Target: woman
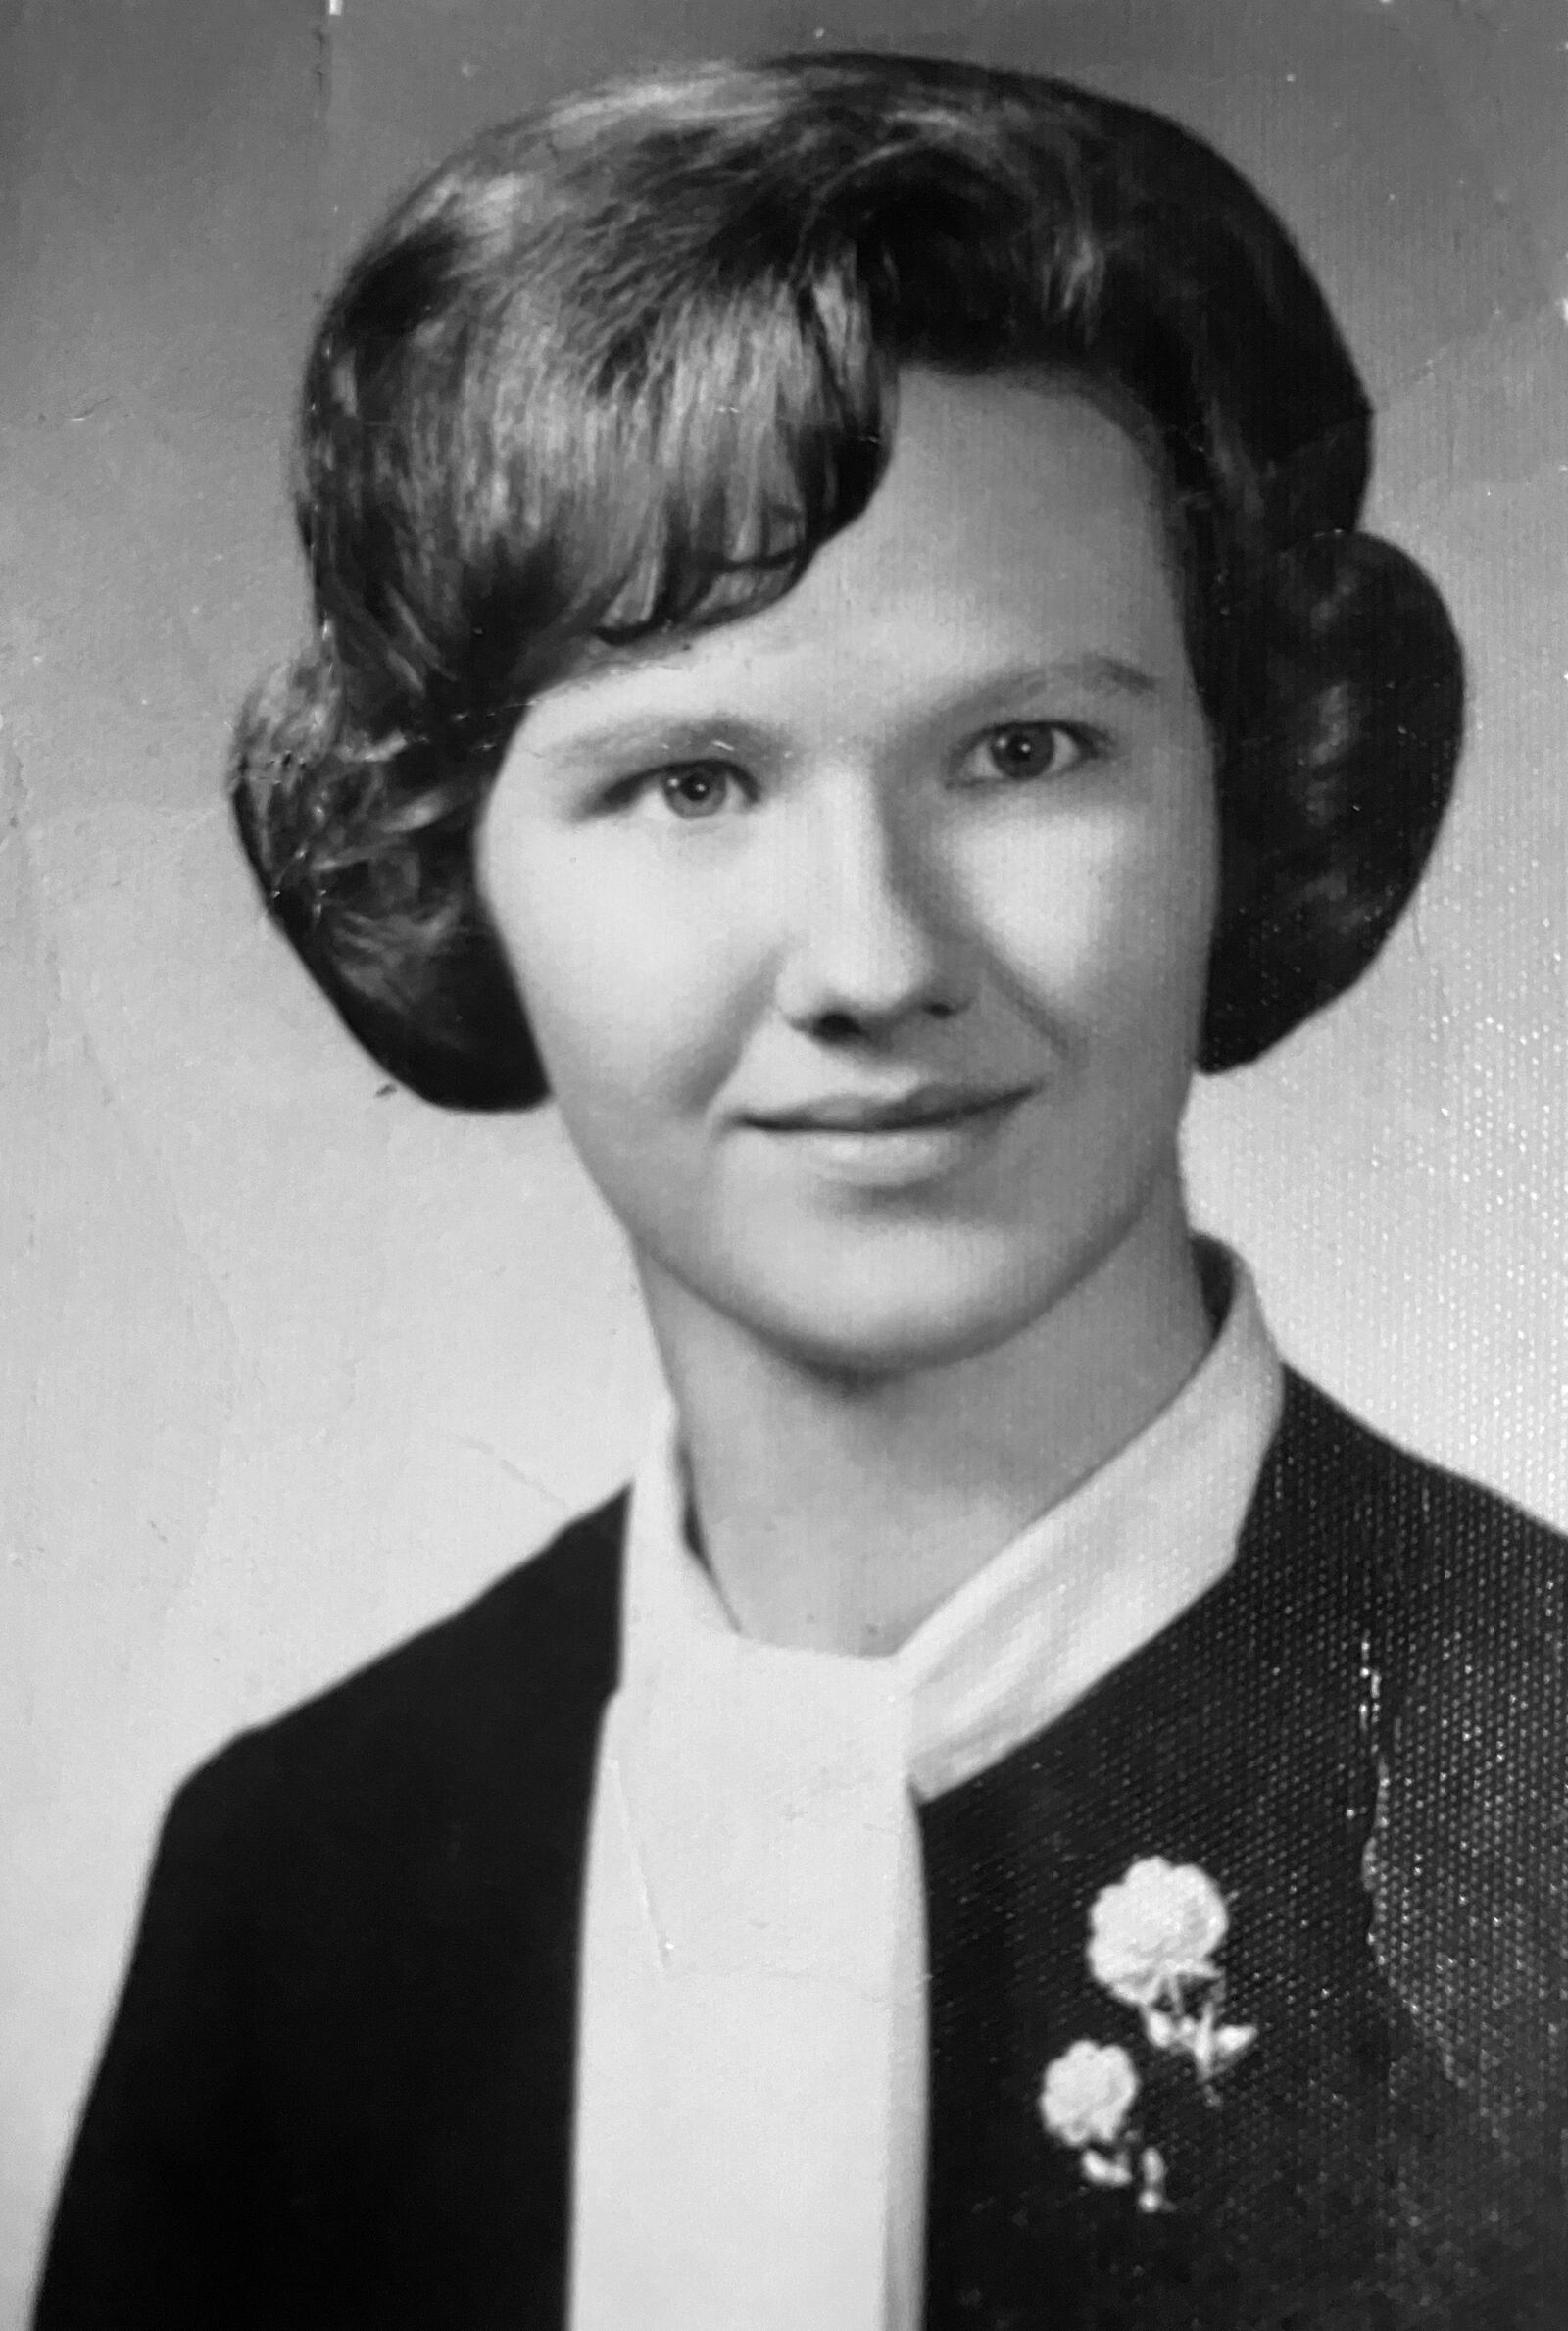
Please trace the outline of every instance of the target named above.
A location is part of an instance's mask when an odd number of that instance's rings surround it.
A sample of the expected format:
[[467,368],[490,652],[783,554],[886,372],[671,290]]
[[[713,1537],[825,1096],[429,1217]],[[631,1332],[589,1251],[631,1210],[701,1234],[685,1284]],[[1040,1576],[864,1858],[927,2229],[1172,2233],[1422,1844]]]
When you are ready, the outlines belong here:
[[131,1971],[60,2202],[39,2324],[688,2325],[1545,2326],[1568,2291],[1563,1549],[1515,1510],[1387,1447],[1280,1365],[1243,1265],[1189,1235],[1176,1145],[1190,1076],[1250,1060],[1359,976],[1418,879],[1449,788],[1461,726],[1460,658],[1438,594],[1405,556],[1357,529],[1370,458],[1367,400],[1320,294],[1279,223],[1233,171],[1174,125],[1054,83],[929,61],[818,57],[652,78],[576,99],[479,141],[410,197],[353,268],[318,332],[303,399],[298,503],[321,625],[316,647],[246,708],[234,752],[235,813],[271,910],[355,1034],[415,1090],[453,1107],[527,1107],[548,1092],[628,1236],[671,1395],[634,1485],[454,1618],[214,1761],[171,1811]]

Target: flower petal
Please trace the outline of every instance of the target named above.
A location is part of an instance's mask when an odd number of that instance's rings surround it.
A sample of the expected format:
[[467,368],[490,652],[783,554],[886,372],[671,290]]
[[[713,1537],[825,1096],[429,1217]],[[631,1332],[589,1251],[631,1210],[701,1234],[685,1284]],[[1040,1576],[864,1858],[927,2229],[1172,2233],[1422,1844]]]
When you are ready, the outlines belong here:
[[1239,2059],[1255,2042],[1257,2035],[1256,2025],[1220,2025],[1212,2034],[1212,2056],[1215,2070],[1224,2070]]
[[1102,2187],[1126,2187],[1132,2183],[1133,2173],[1130,2166],[1125,2160],[1101,2153],[1089,2147],[1081,2156],[1082,2174],[1090,2183]]

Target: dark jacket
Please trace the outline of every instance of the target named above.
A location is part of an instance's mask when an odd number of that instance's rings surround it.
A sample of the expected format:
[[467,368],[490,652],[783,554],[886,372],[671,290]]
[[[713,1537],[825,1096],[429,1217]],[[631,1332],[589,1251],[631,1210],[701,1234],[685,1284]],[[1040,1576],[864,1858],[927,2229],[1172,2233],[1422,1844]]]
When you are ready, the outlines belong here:
[[[1394,1450],[1294,1378],[1232,1571],[1036,1742],[922,1810],[932,1969],[928,2331],[1562,2331],[1568,2306],[1568,1548],[1511,1506]],[[581,1881],[598,1721],[614,1680],[622,1503],[587,1517],[466,1609],[304,1708],[233,1743],[181,1789],[166,1822],[129,1975],[64,2184],[38,2306],[38,2330],[555,2331],[563,2318]],[[1149,2070],[1140,2130],[1166,2163],[1168,2208],[1086,2181],[1078,2153],[1044,2132],[1037,2105],[1043,2067],[1078,2038],[1134,2046],[1139,2018],[1091,1978],[1084,1948],[1094,1898],[1143,1856],[1200,1864],[1230,1903],[1224,2014],[1256,2028],[1253,2047],[1206,2091],[1185,2060]]]

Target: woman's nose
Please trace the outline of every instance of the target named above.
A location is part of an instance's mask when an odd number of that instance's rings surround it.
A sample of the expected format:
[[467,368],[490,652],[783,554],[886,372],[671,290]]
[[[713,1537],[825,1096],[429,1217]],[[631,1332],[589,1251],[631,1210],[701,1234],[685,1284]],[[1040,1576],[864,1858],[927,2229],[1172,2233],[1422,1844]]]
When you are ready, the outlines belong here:
[[910,1016],[952,1017],[970,1002],[975,976],[975,954],[953,896],[952,869],[943,866],[937,836],[920,831],[916,814],[889,803],[876,787],[847,780],[824,789],[824,798],[802,813],[776,994],[780,1013],[796,1026],[822,1031],[880,1033]]

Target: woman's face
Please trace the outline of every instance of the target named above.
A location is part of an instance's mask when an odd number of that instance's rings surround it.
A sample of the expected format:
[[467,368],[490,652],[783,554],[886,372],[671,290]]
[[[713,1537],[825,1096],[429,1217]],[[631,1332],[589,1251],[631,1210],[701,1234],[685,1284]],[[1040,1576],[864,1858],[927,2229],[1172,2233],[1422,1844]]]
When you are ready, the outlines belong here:
[[812,1364],[865,1372],[937,1364],[996,1347],[1028,1328],[1170,1201],[1215,904],[1217,845],[1208,737],[1190,671],[1154,486],[1131,438],[1084,398],[1008,379],[905,378],[894,457],[865,515],[824,548],[798,588],[771,608],[662,648],[605,661],[544,692],[519,725],[481,833],[481,877],[572,1142],[631,1239],[656,1316],[666,1295]]

